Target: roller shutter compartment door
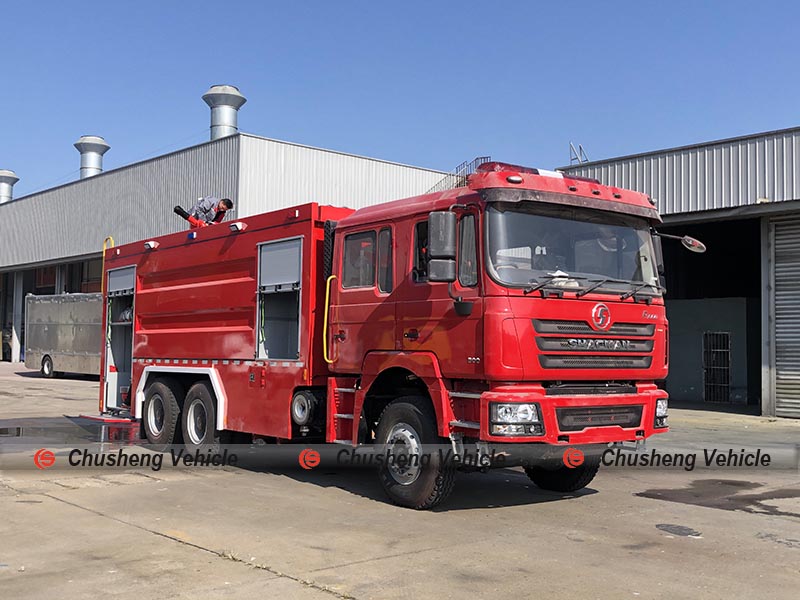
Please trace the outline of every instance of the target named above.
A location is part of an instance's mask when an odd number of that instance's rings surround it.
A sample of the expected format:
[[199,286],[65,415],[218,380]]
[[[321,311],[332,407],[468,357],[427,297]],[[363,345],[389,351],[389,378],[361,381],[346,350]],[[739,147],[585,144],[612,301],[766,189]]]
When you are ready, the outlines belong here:
[[774,310],[774,332],[775,384],[774,391],[776,416],[785,417],[800,418],[800,217],[790,220],[774,221],[774,286],[773,290]]

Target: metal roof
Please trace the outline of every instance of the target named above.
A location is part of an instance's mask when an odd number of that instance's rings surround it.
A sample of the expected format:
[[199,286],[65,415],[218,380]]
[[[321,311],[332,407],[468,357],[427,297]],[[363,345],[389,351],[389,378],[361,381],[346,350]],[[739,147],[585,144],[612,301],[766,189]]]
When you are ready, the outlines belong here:
[[579,164],[563,167],[559,169],[570,174],[599,179],[604,184],[637,190],[647,194],[657,200],[659,212],[665,215],[757,205],[800,199],[800,126],[756,134]]
[[446,173],[244,134],[237,134],[173,152],[15,199],[0,206],[0,270],[62,262],[100,253],[105,236],[112,236],[118,245],[185,229],[185,224],[171,210],[177,203],[188,208],[199,196],[232,197],[236,206],[227,220],[312,201],[354,208],[424,193],[444,177]]

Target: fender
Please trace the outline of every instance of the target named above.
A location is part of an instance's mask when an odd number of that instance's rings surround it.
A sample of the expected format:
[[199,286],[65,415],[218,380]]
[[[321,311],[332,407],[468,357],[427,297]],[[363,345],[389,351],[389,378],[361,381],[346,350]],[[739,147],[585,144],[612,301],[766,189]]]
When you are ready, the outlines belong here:
[[216,423],[216,430],[224,430],[226,425],[227,398],[217,369],[209,367],[183,367],[157,366],[151,365],[145,367],[139,379],[135,396],[135,417],[142,419],[142,409],[145,395],[144,391],[147,381],[151,375],[178,373],[186,373],[202,375],[207,375],[212,385],[217,400]]
[[[440,436],[447,438],[450,434],[450,423],[454,418],[448,392],[442,376],[438,359],[433,352],[370,352],[366,357],[362,366],[362,375],[361,386],[355,397],[353,412],[355,425],[359,421],[367,393],[381,373],[391,368],[402,368],[413,373],[425,383],[433,405],[437,422],[437,429]],[[357,445],[358,428],[353,426],[353,444]]]

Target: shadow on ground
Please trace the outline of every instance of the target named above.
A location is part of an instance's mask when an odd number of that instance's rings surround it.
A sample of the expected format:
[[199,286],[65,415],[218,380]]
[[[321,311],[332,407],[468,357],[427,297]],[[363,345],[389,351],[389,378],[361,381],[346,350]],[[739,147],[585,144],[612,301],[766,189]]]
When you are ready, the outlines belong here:
[[[588,488],[572,493],[561,493],[542,490],[536,487],[521,470],[507,469],[495,469],[486,473],[474,472],[457,472],[454,490],[450,497],[439,506],[433,509],[434,512],[441,512],[529,505],[576,499],[598,493],[594,489]],[[325,488],[337,488],[353,494],[373,500],[386,503],[390,501],[380,485],[376,471],[369,468],[305,470],[262,468],[247,461],[240,468],[259,473],[268,473],[285,477],[301,482]]]
[[91,381],[99,381],[99,375],[88,374],[67,373],[59,374],[52,378],[45,378],[39,371],[29,370],[22,371],[15,371],[14,375],[28,379],[40,379],[47,382],[54,382],[58,380]]

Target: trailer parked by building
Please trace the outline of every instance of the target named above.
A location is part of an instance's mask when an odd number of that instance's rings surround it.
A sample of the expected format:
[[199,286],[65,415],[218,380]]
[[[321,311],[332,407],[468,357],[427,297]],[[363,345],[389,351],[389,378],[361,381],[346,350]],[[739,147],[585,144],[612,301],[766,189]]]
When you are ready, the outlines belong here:
[[27,368],[40,370],[43,376],[50,378],[63,373],[100,374],[100,351],[102,347],[102,294],[68,294],[39,296],[33,295],[26,296],[25,349],[25,364]]

